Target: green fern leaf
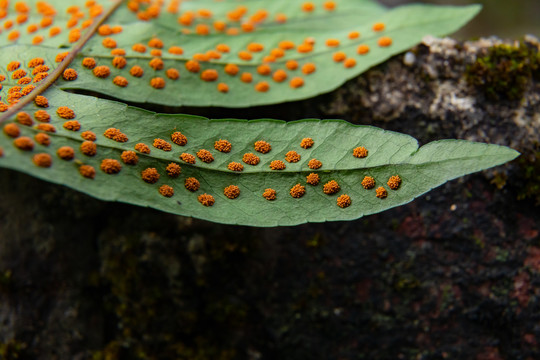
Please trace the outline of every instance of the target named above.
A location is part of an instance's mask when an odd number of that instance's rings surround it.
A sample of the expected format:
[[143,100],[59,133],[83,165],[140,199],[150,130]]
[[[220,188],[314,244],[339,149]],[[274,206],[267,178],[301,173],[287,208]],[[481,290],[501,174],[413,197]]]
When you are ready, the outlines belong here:
[[[115,2],[106,9],[94,1],[50,2],[50,9],[40,1],[29,1],[27,10],[14,3],[4,9],[6,21],[20,21],[1,34],[4,38],[0,60],[3,133],[0,137],[0,166],[15,169],[52,182],[62,184],[104,200],[119,201],[222,223],[258,226],[294,225],[299,223],[355,219],[403,204],[453,178],[501,164],[515,158],[519,153],[505,147],[454,140],[436,142],[420,147],[412,137],[365,126],[355,126],[339,120],[305,120],[286,123],[275,120],[212,120],[186,115],[157,114],[116,102],[70,92],[79,89],[116,97],[121,100],[169,105],[205,105],[242,106],[278,102],[309,97],[332,89],[371,66],[418,42],[423,34],[440,34],[454,30],[478,11],[478,7],[440,8],[413,6],[388,10],[370,1],[342,1],[318,3],[314,11],[301,10],[307,3],[292,1],[274,1],[269,5],[258,0],[231,3],[203,1],[182,3],[181,14],[171,7],[176,1],[169,1],[160,8],[157,3]],[[243,63],[234,54],[257,40],[267,50],[275,49],[281,40],[289,40],[298,45],[307,35],[316,45],[313,51],[282,56],[271,63],[271,68],[293,58],[299,64],[298,74],[307,63],[314,63],[315,71],[305,77],[303,86],[293,89],[288,82],[274,81],[267,92],[254,91],[254,84],[264,80],[263,75],[255,75],[255,68],[263,62],[264,52],[252,51],[253,60]],[[226,17],[251,17],[253,31],[247,28],[235,36],[213,31],[208,35],[183,34],[187,30]],[[185,72],[185,63],[198,52],[203,53],[226,41],[230,49],[220,59],[203,62],[198,73]],[[240,72],[253,72],[253,81],[249,86],[234,76],[224,73],[226,64],[235,64]],[[189,26],[178,27],[178,17],[191,12],[198,14]],[[332,57],[341,50],[347,59],[355,59],[356,65],[348,68]],[[185,53],[173,56],[167,53],[177,40]],[[51,36],[50,27],[59,23],[70,29]],[[211,67],[217,81],[202,81],[201,76]],[[231,16],[241,3],[250,5],[245,14]],[[254,20],[263,4],[269,20]],[[181,69],[178,80],[165,75],[170,68]],[[217,91],[217,84],[227,77],[228,92]],[[135,42],[147,43],[143,54],[132,49]],[[22,34],[22,28],[39,22],[38,30]],[[358,55],[360,42],[370,46],[368,54]],[[144,74],[138,78],[129,72],[137,64]],[[326,46],[327,39],[339,39],[340,46]],[[391,46],[378,46],[381,36],[392,42]],[[275,20],[276,14],[282,14],[287,22],[278,25]],[[348,38],[352,31],[361,31],[361,38]],[[160,60],[163,68],[152,69]],[[150,18],[143,23],[135,18]],[[154,47],[151,56],[148,41]],[[226,22],[225,31],[233,26]],[[135,15],[133,3],[139,7]],[[19,30],[19,36],[9,35]],[[44,36],[40,42],[34,36]],[[329,10],[330,3],[338,6]]]

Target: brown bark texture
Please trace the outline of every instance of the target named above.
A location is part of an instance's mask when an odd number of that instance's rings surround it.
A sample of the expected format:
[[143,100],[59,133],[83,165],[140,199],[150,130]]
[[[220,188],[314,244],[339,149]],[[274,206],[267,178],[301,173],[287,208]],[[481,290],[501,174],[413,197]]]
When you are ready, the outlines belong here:
[[123,204],[101,202],[86,195],[9,170],[0,170],[0,359],[312,359],[491,359],[540,359],[540,163],[540,94],[538,40],[528,35],[521,43],[490,38],[460,43],[450,39],[426,38],[421,45],[367,72],[333,92],[305,101],[248,109],[181,109],[185,112],[215,117],[303,119],[308,118],[337,118],[410,134],[424,143],[446,137],[509,145],[523,154],[510,164],[452,181],[405,206],[353,221],[265,229],[221,225]]

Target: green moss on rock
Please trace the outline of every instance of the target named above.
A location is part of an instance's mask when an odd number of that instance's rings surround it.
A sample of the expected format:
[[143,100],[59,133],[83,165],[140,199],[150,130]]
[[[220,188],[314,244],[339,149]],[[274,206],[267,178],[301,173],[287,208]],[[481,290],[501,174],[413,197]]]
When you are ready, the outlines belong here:
[[478,57],[474,64],[468,67],[465,75],[468,82],[472,85],[480,89],[485,93],[486,97],[492,100],[518,100],[522,98],[533,77],[537,79],[540,77],[540,55],[536,47],[520,42],[518,46],[514,46],[506,44],[496,45],[487,49],[486,54]]

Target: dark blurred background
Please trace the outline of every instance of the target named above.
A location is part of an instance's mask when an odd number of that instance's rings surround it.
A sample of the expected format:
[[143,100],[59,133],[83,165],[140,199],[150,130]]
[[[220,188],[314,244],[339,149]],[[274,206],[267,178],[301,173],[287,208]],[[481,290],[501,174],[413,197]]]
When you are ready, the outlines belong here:
[[422,1],[404,0],[379,0],[379,2],[388,6],[396,6],[408,3],[426,3],[452,5],[483,4],[483,11],[470,23],[457,33],[453,35],[454,38],[463,39],[495,35],[502,38],[519,38],[526,34],[532,34],[536,36],[540,36],[540,0],[426,0]]

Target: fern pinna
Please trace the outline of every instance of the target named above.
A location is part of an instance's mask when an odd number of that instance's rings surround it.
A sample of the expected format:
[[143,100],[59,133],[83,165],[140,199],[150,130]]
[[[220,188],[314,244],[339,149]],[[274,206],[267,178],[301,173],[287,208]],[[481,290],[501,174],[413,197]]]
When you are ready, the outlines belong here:
[[[2,1],[0,5],[2,53],[0,118],[4,133],[0,138],[0,166],[15,169],[52,182],[60,183],[104,200],[120,201],[217,222],[258,226],[294,225],[299,223],[354,219],[401,205],[451,179],[510,161],[519,153],[500,146],[452,140],[434,142],[419,148],[416,140],[408,136],[336,120],[304,120],[289,122],[273,120],[213,120],[181,114],[157,114],[121,103],[148,103],[166,106],[208,106],[243,107],[304,99],[332,90],[376,64],[415,45],[427,34],[442,35],[456,30],[479,11],[479,6],[457,7],[414,5],[388,9],[371,0],[303,1],[291,0],[199,1],[90,1]],[[117,102],[84,94],[90,93],[116,98]]]

